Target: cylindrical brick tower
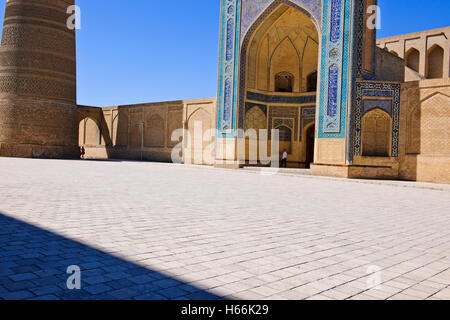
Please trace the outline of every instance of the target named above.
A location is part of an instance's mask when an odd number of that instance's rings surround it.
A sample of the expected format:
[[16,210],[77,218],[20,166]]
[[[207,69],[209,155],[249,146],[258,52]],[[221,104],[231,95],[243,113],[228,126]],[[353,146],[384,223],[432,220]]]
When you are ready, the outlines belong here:
[[78,156],[78,127],[76,103],[76,65],[75,32],[67,27],[67,7],[74,4],[74,0],[7,0],[0,54],[0,156],[15,157],[58,158],[70,158]]

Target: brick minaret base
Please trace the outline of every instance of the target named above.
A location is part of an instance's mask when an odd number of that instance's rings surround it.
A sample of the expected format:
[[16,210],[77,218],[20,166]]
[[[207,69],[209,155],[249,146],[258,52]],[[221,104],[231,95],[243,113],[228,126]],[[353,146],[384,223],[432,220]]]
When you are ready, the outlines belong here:
[[7,0],[2,40],[0,51],[0,156],[48,158],[70,158],[78,156],[78,130],[76,102],[76,66],[75,31],[67,28],[66,22],[69,16],[67,7],[74,4],[74,0]]

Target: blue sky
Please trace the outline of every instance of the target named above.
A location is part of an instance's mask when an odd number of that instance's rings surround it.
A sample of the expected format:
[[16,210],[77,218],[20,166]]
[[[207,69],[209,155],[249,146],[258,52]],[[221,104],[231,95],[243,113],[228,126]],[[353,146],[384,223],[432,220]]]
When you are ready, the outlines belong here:
[[[78,103],[97,106],[107,106],[171,100],[212,97],[216,95],[220,0],[170,1],[144,0],[76,0],[82,11],[82,28],[77,34]],[[382,28],[377,37],[383,37],[448,26],[450,25],[450,0],[378,0],[382,11]],[[3,17],[6,0],[0,0],[0,16]]]

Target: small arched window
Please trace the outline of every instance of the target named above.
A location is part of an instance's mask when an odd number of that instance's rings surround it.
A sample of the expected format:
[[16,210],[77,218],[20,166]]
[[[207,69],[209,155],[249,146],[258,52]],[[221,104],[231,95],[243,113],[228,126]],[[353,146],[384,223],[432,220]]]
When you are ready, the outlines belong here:
[[294,76],[291,74],[287,72],[280,72],[282,73],[278,73],[275,77],[275,91],[278,92],[293,92],[294,80]]
[[418,50],[413,48],[411,49],[410,49],[406,55],[406,65],[411,69],[417,72],[419,72],[420,58],[420,54]]
[[315,71],[311,73],[307,76],[307,92],[316,92],[317,90],[317,81],[318,75],[317,71]]
[[435,45],[429,50],[427,60],[427,78],[430,79],[438,79],[443,77],[443,73],[444,65],[443,61],[444,59],[444,52],[443,48],[438,45]]

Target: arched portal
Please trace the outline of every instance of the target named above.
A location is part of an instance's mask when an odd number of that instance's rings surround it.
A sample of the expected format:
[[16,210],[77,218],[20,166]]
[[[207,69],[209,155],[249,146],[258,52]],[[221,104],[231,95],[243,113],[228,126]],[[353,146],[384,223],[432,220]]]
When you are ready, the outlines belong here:
[[[305,140],[301,136],[304,115],[314,113],[317,84],[317,70],[319,70],[319,33],[314,20],[309,13],[299,6],[287,1],[269,6],[249,29],[242,42],[240,57],[239,100],[238,109],[238,127],[246,130],[258,128],[248,128],[247,113],[252,112],[251,106],[256,104],[261,105],[266,114],[270,140],[271,136],[270,131],[276,129],[280,129],[280,151],[286,148],[289,152],[289,162],[301,164],[305,158]],[[305,112],[306,107],[310,113]]]

